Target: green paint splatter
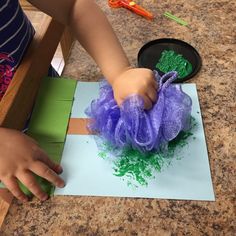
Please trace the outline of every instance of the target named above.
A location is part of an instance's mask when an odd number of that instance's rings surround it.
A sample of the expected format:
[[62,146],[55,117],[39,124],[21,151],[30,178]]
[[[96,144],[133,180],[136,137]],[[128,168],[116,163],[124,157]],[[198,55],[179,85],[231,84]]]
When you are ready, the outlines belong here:
[[[123,151],[121,155],[114,164],[115,164],[114,171],[115,171],[114,175],[121,177],[125,176],[136,181],[141,185],[143,185],[147,186],[148,182],[146,180],[152,177],[153,177],[153,171],[160,171],[164,163],[163,156],[159,154],[155,153],[149,153],[147,156],[143,154],[136,150],[131,149],[127,149]],[[131,184],[130,180],[127,184]]]
[[182,79],[183,78],[190,74],[192,71],[192,67],[191,63],[187,60],[180,54],[175,53],[173,50],[165,50],[161,53],[161,57],[156,65],[156,68],[165,73],[172,71],[177,71],[178,73],[178,78]]
[[[123,180],[127,180],[127,185],[133,187],[144,186],[148,186],[148,180],[153,179],[156,172],[160,172],[164,167],[168,167],[171,163],[173,159],[179,160],[183,157],[179,154],[181,149],[187,145],[189,141],[189,137],[193,135],[192,130],[196,127],[197,123],[193,117],[191,121],[192,126],[191,131],[185,132],[181,132],[177,137],[168,144],[168,151],[156,153],[152,152],[145,154],[133,149],[129,148],[123,150],[119,150],[115,148],[109,143],[100,143],[99,148],[100,152],[98,156],[104,159],[108,159],[112,160],[112,166],[113,164],[114,175],[123,178]],[[116,157],[112,159],[112,156]]]

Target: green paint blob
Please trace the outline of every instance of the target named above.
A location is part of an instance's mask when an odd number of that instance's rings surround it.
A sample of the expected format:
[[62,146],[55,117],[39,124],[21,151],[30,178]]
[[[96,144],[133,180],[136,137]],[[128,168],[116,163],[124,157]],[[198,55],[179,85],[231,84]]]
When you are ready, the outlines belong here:
[[[152,152],[144,154],[130,148],[122,150],[118,150],[108,143],[99,143],[99,157],[104,158],[102,159],[112,160],[112,163],[115,176],[120,177],[127,181],[128,186],[134,187],[143,186],[147,186],[150,179],[154,178],[154,174],[157,172],[161,172],[164,167],[168,167],[171,163],[173,159],[179,160],[183,157],[179,154],[181,149],[185,147],[188,143],[191,136],[193,136],[192,130],[196,127],[197,123],[193,117],[191,120],[192,127],[190,131],[186,132],[182,132],[173,140],[168,144],[168,151],[156,153]],[[115,154],[115,159],[110,157]]]
[[[153,177],[153,171],[161,171],[162,166],[164,163],[163,156],[157,153],[150,153],[147,155],[145,155],[136,150],[130,149],[125,149],[121,154],[121,155],[114,164],[115,164],[114,171],[115,171],[114,175],[121,177],[125,176],[137,182],[141,185],[147,186],[148,182],[146,180],[152,177]],[[131,184],[130,180],[127,184]]]
[[161,71],[161,72],[166,73],[172,71],[177,71],[178,73],[178,78],[182,79],[183,78],[190,74],[192,71],[192,67],[191,63],[187,60],[180,54],[175,53],[173,50],[165,50],[161,53],[161,57],[155,67]]

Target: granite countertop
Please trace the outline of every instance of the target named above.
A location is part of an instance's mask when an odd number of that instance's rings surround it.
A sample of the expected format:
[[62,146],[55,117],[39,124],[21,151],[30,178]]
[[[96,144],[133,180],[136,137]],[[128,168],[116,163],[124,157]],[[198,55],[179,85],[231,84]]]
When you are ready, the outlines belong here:
[[[171,0],[161,1],[151,0],[137,1],[156,15],[155,19],[152,23],[124,9],[110,9],[105,1],[99,0],[98,3],[108,16],[132,64],[136,65],[137,52],[143,44],[154,39],[167,37],[180,39],[189,43],[198,50],[202,58],[203,65],[199,74],[189,81],[197,84],[204,125],[213,182],[216,198],[216,202],[167,200],[97,197],[54,197],[43,203],[36,200],[23,204],[15,200],[12,205],[0,231],[0,235],[134,235],[232,235],[236,235],[235,204],[236,184],[235,161],[236,154],[235,137],[236,111],[235,107],[236,87],[235,77],[236,59],[236,2],[232,0],[181,0],[177,1]],[[101,76],[99,70],[80,46],[76,43],[73,48],[65,69],[64,75],[89,81],[97,80]],[[164,11],[169,11],[190,23],[188,27],[184,27],[163,16]]]

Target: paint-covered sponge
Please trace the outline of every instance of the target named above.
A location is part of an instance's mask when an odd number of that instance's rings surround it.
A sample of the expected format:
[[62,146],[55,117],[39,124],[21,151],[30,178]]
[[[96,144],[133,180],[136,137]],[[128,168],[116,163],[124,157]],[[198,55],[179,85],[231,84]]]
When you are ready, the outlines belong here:
[[140,96],[136,95],[129,96],[122,104],[120,108],[114,99],[112,87],[105,81],[101,81],[100,88],[99,98],[91,102],[90,106],[86,110],[86,114],[92,119],[88,127],[90,131],[95,132],[114,146],[122,148],[131,147],[142,152],[156,151],[165,150],[168,146],[168,142],[174,139],[182,131],[190,130],[192,102],[191,98],[181,90],[181,85],[171,83],[178,77],[177,72],[170,72],[161,77],[155,71],[155,76],[159,83],[159,88],[157,92],[158,96],[157,102],[153,105],[152,109],[148,111],[144,109],[144,101]]

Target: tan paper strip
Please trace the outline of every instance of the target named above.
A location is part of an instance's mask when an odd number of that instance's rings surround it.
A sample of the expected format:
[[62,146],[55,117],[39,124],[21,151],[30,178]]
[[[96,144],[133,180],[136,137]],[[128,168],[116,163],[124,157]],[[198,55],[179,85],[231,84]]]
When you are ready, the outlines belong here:
[[68,126],[67,134],[71,134],[86,135],[92,134],[87,128],[88,122],[91,120],[87,118],[70,118]]

